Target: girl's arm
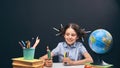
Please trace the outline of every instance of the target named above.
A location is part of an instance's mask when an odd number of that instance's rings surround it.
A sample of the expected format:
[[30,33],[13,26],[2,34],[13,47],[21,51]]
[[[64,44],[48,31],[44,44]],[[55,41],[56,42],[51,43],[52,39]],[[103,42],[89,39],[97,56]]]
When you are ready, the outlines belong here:
[[68,65],[82,65],[86,63],[92,63],[93,61],[93,60],[89,53],[87,52],[86,52],[83,54],[85,58],[81,60],[75,61],[70,60],[70,58],[65,58],[64,57],[63,62],[67,62]]

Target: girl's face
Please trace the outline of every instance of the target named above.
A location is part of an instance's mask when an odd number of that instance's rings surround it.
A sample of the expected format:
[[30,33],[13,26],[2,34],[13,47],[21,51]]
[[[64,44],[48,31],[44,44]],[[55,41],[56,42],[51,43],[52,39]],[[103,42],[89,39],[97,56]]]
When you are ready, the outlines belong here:
[[66,28],[66,31],[64,35],[65,41],[66,41],[68,45],[70,45],[74,44],[74,41],[75,43],[78,38],[77,34],[74,29],[73,30],[70,26],[67,30]]

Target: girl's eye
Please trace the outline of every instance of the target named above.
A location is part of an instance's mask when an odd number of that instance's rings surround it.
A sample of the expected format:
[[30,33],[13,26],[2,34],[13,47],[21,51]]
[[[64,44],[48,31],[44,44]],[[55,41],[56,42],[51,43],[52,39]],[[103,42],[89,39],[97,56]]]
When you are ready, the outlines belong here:
[[69,36],[71,34],[67,33],[65,35]]
[[71,35],[72,36],[76,36],[76,34],[71,34],[67,33],[64,35],[70,36]]
[[71,34],[71,36],[76,36],[76,34]]

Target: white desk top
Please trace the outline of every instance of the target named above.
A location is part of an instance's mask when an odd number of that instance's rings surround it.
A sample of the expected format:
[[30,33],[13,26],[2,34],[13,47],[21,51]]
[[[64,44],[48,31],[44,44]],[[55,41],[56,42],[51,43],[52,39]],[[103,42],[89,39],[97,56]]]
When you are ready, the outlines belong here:
[[84,68],[84,65],[71,66],[64,66],[63,63],[53,63],[53,66],[51,67],[43,67],[46,68]]

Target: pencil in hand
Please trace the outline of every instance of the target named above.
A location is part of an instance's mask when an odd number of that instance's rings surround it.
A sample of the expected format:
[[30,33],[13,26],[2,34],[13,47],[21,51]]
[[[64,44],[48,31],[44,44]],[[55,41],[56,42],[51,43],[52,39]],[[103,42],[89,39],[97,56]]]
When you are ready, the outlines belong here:
[[48,58],[50,61],[51,57],[51,53],[48,46],[47,47],[47,52]]
[[[67,58],[69,53],[67,52],[64,53],[64,58]],[[67,62],[64,62],[64,65],[67,66],[68,65]]]

